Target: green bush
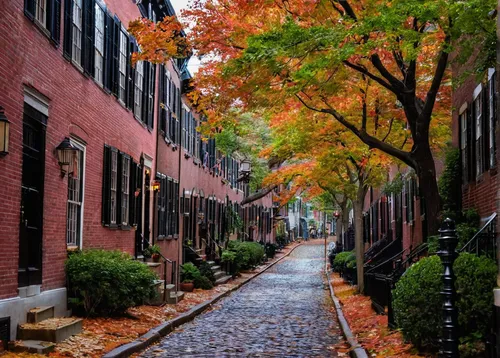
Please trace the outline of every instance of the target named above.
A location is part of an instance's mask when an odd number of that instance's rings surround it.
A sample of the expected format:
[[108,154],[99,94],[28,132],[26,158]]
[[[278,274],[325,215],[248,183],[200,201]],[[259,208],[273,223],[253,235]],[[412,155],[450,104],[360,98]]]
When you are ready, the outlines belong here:
[[264,257],[265,251],[263,246],[258,243],[254,242],[242,242],[233,240],[228,243],[228,250],[234,252],[236,256],[234,262],[238,265],[238,269],[249,269],[254,267],[260,264]]
[[209,265],[206,261],[202,261],[199,267],[199,269],[201,276],[203,276],[209,279],[213,286],[215,284],[216,280],[215,276],[210,264]]
[[221,256],[221,261],[224,262],[229,262],[231,263],[235,261],[236,259],[236,253],[232,251],[226,250],[224,250]]
[[333,264],[333,269],[338,272],[344,269],[345,268],[348,261],[351,256],[354,256],[355,261],[355,257],[353,253],[354,252],[346,251],[340,253],[336,255]]
[[196,277],[193,282],[194,282],[194,287],[197,288],[204,289],[202,290],[207,290],[213,288],[213,284],[210,279],[205,276],[199,275],[201,276]]
[[[439,256],[432,256],[423,259],[410,267],[401,278],[393,291],[393,306],[396,323],[402,331],[405,338],[410,341],[418,348],[435,349],[438,345],[438,339],[441,334],[441,314],[442,300],[440,293],[442,286],[442,276],[443,268]],[[487,258],[465,253],[461,253],[454,264],[456,277],[457,301],[459,328],[462,338],[471,341],[478,337],[485,337],[488,323],[491,318],[492,291],[496,284],[496,267],[495,262]]]
[[448,212],[451,214],[460,212],[461,202],[461,183],[462,171],[460,157],[460,151],[455,148],[447,150],[445,161],[445,167],[443,172],[438,181],[439,192],[442,200],[443,210]]
[[266,243],[265,248],[265,253],[267,257],[273,259],[275,255],[278,248],[276,244],[270,243]]
[[158,277],[147,266],[140,262],[132,259],[129,255],[119,251],[95,250],[85,250],[79,253],[72,254],[66,262],[66,272],[69,282],[70,303],[75,312],[90,315],[98,315],[103,316],[123,314],[128,308],[142,304],[146,301],[155,297],[156,293],[154,286],[154,281]]
[[181,269],[180,278],[181,282],[194,282],[195,279],[201,276],[199,269],[192,263],[188,262],[182,265],[181,264]]
[[489,322],[491,318],[493,301],[492,291],[496,285],[497,270],[497,266],[494,260],[467,253],[461,253],[457,259],[454,265],[455,274],[457,278],[455,285],[459,299],[457,301],[457,306],[459,313],[459,327],[461,336],[465,337],[476,333],[483,337],[487,334]]

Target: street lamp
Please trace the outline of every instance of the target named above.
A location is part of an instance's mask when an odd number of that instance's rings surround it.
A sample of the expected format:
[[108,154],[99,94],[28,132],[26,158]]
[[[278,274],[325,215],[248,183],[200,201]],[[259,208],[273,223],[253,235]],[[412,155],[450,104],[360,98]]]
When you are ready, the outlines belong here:
[[61,169],[61,177],[64,177],[67,172],[68,172],[71,161],[79,150],[76,146],[73,145],[68,137],[65,137],[64,139],[56,148],[57,155],[58,159],[58,163]]
[[4,155],[8,154],[9,141],[9,137],[10,123],[4,113],[4,109],[0,105],[0,155]]

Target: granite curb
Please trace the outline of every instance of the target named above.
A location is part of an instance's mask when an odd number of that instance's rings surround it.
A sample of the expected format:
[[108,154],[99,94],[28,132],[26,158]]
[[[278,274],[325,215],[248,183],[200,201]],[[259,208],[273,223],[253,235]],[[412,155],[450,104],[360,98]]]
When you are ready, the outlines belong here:
[[135,340],[120,346],[105,354],[102,358],[117,358],[128,357],[133,354],[143,350],[171,332],[179,326],[194,319],[198,315],[223,298],[240,288],[253,279],[257,277],[287,257],[298,247],[304,245],[300,243],[289,251],[289,252],[257,273],[253,276],[248,278],[234,287],[225,292],[219,294],[210,300],[199,304],[195,306],[188,311],[171,320],[165,322],[153,328],[146,333]]
[[334,292],[329,273],[328,271],[325,271],[328,281],[331,297],[334,303],[336,310],[339,323],[340,323],[341,329],[346,339],[351,347],[350,356],[354,358],[368,358],[368,355],[364,348],[361,346],[352,332],[346,319],[344,315],[339,301]]

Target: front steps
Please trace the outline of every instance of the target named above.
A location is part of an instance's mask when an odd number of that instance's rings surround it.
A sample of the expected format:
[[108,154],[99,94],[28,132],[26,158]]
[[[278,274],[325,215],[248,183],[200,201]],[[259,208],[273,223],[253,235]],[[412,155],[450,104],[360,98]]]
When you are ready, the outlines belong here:
[[206,262],[210,265],[216,279],[215,285],[218,285],[226,283],[233,277],[229,275],[228,275],[223,271],[221,270],[221,266],[215,265],[217,264],[213,261],[208,261]]
[[43,306],[30,309],[27,313],[27,323],[18,325],[17,341],[9,343],[9,350],[16,352],[23,352],[43,354],[47,354],[51,352],[55,349],[55,344],[81,332],[83,320],[79,318],[71,317],[55,317],[55,310],[54,306]]

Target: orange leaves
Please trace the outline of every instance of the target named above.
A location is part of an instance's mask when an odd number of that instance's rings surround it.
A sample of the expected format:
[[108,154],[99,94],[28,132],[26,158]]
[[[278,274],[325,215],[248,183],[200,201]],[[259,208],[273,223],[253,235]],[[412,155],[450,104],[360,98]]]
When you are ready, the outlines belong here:
[[138,19],[130,22],[128,31],[134,36],[138,43],[141,51],[133,54],[132,59],[133,64],[141,60],[148,61],[154,63],[165,63],[172,58],[187,56],[190,50],[187,39],[181,34],[182,26],[175,17],[165,17],[162,21],[155,23],[145,18]]
[[377,315],[371,306],[371,301],[369,297],[357,294],[355,294],[355,287],[348,284],[336,273],[330,275],[331,277],[335,293],[342,305],[342,310],[348,322],[351,329],[356,336],[359,342],[369,353],[373,357],[387,358],[391,357],[396,358],[409,358],[424,357],[417,354],[415,348],[409,344],[405,343],[401,333],[398,331],[392,331],[388,329],[387,315]]

